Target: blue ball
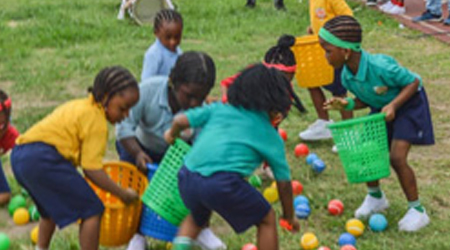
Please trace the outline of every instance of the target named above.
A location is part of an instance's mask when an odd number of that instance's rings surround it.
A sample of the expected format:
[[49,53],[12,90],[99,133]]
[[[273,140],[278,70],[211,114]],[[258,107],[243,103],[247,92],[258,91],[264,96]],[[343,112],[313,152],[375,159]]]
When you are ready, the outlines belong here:
[[370,217],[369,222],[369,226],[373,232],[379,232],[383,231],[387,228],[388,224],[388,222],[386,218],[383,214],[374,214]]
[[320,173],[324,171],[326,167],[325,163],[320,159],[318,159],[314,161],[312,165],[313,170],[317,173]]
[[306,162],[308,165],[312,165],[315,160],[319,159],[319,157],[314,153],[310,153],[306,158]]
[[339,237],[338,244],[341,246],[347,245],[351,245],[356,246],[356,239],[352,234],[348,233],[344,233]]
[[309,217],[310,213],[310,208],[308,204],[302,203],[295,207],[295,213],[297,218],[300,219],[307,219]]
[[299,195],[295,197],[294,202],[294,208],[298,206],[300,204],[305,204],[309,206],[309,201],[307,197],[302,195]]

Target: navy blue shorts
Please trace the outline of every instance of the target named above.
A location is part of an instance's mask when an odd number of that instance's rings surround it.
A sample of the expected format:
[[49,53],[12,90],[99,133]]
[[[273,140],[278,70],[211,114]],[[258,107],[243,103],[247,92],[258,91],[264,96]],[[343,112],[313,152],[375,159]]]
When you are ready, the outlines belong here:
[[77,171],[73,164],[61,156],[60,154],[54,147],[47,144],[38,142],[16,146],[13,150],[11,156],[11,162],[14,174],[17,180],[29,193],[36,205],[39,212],[43,218],[50,218],[61,228],[62,228],[80,219],[86,219],[103,213],[104,207],[101,201],[86,181]]
[[271,209],[271,206],[262,195],[237,173],[225,172],[219,172],[208,177],[204,177],[197,173],[189,171],[184,165],[178,173],[178,181],[180,193],[184,203],[190,211],[197,226],[201,227],[206,225],[210,218],[212,211],[216,212],[228,222],[237,233],[241,233],[245,231],[253,225],[258,225]]
[[0,193],[10,193],[11,191],[7,181],[6,177],[2,168],[2,164],[0,159]]
[[[122,145],[119,140],[116,140],[116,150],[118,154],[121,161],[124,161],[130,163],[134,165],[136,164],[136,160],[132,155],[128,153],[124,147]],[[154,163],[160,163],[164,155],[165,154],[159,154],[152,152],[146,148],[137,140],[140,146],[148,156],[152,159]]]
[[333,96],[345,96],[347,93],[347,89],[343,87],[341,79],[341,76],[342,68],[340,69],[334,69],[334,79],[332,83],[328,85],[323,86],[323,88],[324,88],[332,93]]
[[[435,143],[433,128],[432,123],[427,96],[424,88],[416,93],[397,110],[393,121],[387,123],[388,137],[390,143],[394,140],[404,140],[416,145],[431,145]],[[376,113],[380,112],[380,109],[371,108],[371,113]]]

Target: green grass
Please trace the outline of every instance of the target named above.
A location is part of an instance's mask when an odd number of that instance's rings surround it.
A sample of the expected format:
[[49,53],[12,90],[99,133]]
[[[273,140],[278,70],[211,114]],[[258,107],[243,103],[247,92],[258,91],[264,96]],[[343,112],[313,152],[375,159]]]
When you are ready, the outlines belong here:
[[[142,65],[143,53],[154,40],[151,26],[136,26],[131,20],[116,21],[119,0],[105,0],[87,1],[16,0],[0,2],[0,88],[6,89],[14,101],[13,122],[22,132],[39,120],[64,101],[85,96],[87,87],[91,85],[97,72],[105,66],[119,64],[128,68],[139,78]],[[437,144],[431,147],[413,147],[409,159],[416,172],[421,198],[432,219],[431,225],[418,233],[409,234],[398,232],[396,224],[405,211],[406,201],[394,174],[381,183],[392,205],[386,214],[389,221],[388,230],[382,233],[374,233],[367,230],[358,240],[358,249],[450,249],[450,243],[447,238],[450,199],[447,192],[450,188],[448,168],[450,161],[448,154],[450,119],[447,109],[449,92],[448,86],[450,58],[450,47],[429,37],[415,39],[420,33],[406,29],[399,29],[397,22],[356,2],[349,2],[364,29],[364,47],[371,52],[393,55],[400,63],[423,76],[430,101]],[[247,65],[261,60],[267,49],[275,44],[281,34],[304,35],[308,24],[308,1],[286,0],[288,12],[275,12],[271,0],[259,0],[255,10],[244,9],[245,0],[176,0],[185,21],[185,26],[181,47],[185,50],[203,50],[210,54],[216,62],[218,80],[235,73]],[[293,156],[293,148],[299,141],[297,134],[316,119],[308,93],[303,89],[295,88],[310,111],[306,116],[293,111],[281,126],[288,131],[287,155],[294,177],[304,183],[304,194],[311,199],[312,214],[308,221],[301,221],[301,232],[295,235],[279,231],[281,249],[299,249],[299,241],[302,233],[310,231],[315,233],[322,244],[338,250],[337,238],[344,230],[344,226],[362,200],[366,191],[364,185],[348,184],[338,157],[330,152],[332,141],[309,143],[310,150],[317,153],[327,163],[327,169],[320,175],[315,175],[303,161]],[[255,242],[255,228],[241,235],[234,234],[228,225],[218,217],[214,217],[212,227],[232,250],[238,249],[247,242]],[[29,239],[29,232],[9,223],[0,222],[0,231],[9,233],[13,241],[12,249],[33,249]],[[52,249],[78,249],[77,227],[70,227],[55,234]],[[331,198],[339,198],[345,203],[345,213],[339,217],[328,216],[325,205]],[[12,177],[7,157],[2,157],[3,162],[15,193],[20,191]],[[107,158],[116,158],[112,136]],[[274,204],[275,211],[281,212],[281,204]],[[339,120],[337,113],[332,113],[333,120]],[[220,91],[217,86],[212,93],[217,95]],[[362,115],[368,111],[359,111],[356,115]],[[270,181],[266,180],[263,186],[268,186]],[[151,249],[164,249],[162,245]]]

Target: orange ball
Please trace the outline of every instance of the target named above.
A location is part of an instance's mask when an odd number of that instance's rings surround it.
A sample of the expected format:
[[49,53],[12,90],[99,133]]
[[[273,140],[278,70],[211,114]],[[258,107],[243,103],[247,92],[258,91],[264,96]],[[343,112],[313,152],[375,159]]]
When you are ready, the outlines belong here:
[[17,208],[13,215],[13,220],[15,224],[19,225],[23,225],[28,223],[30,219],[30,216],[28,210],[25,208]]
[[345,245],[341,247],[340,250],[358,250],[352,245]]
[[332,200],[331,200],[328,205],[328,210],[331,215],[338,215],[342,214],[344,210],[344,206],[342,202],[340,200],[336,199]]
[[303,186],[299,181],[295,180],[291,181],[291,182],[293,193],[296,196],[301,194],[303,190]]
[[287,141],[287,132],[284,130],[280,128],[279,127],[278,132],[280,136],[283,140],[283,141]]
[[241,250],[257,250],[257,248],[254,244],[248,243],[244,245]]
[[308,155],[309,153],[309,149],[307,145],[302,143],[298,144],[297,144],[294,150],[295,156],[298,157],[303,156],[303,157]]

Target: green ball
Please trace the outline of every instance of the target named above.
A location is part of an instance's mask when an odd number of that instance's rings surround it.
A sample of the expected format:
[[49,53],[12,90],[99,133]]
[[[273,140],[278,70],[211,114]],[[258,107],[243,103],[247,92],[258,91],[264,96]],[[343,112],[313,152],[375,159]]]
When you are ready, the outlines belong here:
[[22,207],[26,207],[26,199],[21,195],[15,195],[11,200],[8,205],[8,210],[11,217],[13,215],[15,210],[18,208]]
[[31,205],[33,206],[30,206],[28,212],[29,210],[30,218],[33,221],[38,221],[40,219],[40,215],[35,205]]
[[8,250],[10,247],[10,241],[9,237],[5,234],[4,233],[0,233],[0,250]]
[[260,187],[262,186],[262,182],[260,177],[257,175],[252,175],[249,179],[249,183],[254,187]]

